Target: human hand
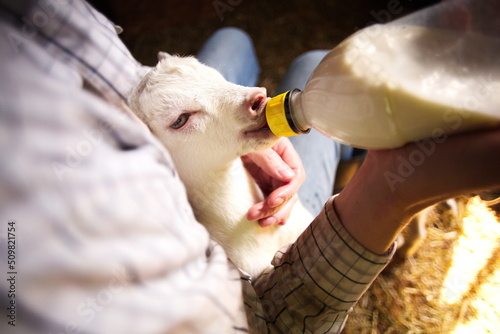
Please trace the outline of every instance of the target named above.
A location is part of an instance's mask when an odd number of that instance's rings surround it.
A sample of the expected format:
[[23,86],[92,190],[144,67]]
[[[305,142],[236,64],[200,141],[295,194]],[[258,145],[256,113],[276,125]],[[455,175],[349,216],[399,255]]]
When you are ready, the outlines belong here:
[[288,218],[292,208],[298,198],[297,192],[305,179],[305,172],[301,160],[290,141],[286,138],[280,138],[273,147],[262,151],[251,152],[241,158],[245,167],[257,183],[263,192],[265,197],[264,201],[257,203],[248,210],[247,215],[248,220],[253,221],[259,221],[259,225],[264,227],[276,224],[284,224]]
[[428,206],[452,197],[500,187],[500,128],[449,136],[445,136],[407,145],[400,148],[389,150],[374,150],[369,152],[361,168],[335,200],[335,209],[345,227],[357,241],[373,252],[381,254],[387,250],[412,216]]

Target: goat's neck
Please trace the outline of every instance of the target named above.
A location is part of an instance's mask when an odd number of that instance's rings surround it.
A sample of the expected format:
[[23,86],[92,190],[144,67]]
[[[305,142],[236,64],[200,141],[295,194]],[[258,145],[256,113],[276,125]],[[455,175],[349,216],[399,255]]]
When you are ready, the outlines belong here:
[[262,200],[262,193],[244,167],[242,161],[238,158],[224,167],[217,168],[217,170],[205,171],[192,175],[184,180],[188,193],[190,201],[199,220],[204,223],[210,223],[210,221],[239,221],[245,217],[248,210],[252,205]]

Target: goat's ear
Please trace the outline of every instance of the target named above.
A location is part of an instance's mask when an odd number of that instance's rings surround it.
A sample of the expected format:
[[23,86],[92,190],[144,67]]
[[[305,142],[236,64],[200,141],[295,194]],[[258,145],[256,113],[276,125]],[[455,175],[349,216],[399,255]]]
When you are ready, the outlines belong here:
[[159,62],[160,61],[161,61],[168,58],[173,57],[173,56],[166,52],[160,51],[157,56]]

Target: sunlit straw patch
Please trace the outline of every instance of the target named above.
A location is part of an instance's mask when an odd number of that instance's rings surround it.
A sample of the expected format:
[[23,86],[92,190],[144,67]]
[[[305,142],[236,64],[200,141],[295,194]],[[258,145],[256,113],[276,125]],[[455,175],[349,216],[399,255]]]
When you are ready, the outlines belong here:
[[457,320],[458,325],[452,333],[471,333],[480,329],[482,333],[497,333],[500,329],[500,267],[498,266],[500,253],[500,225],[495,214],[476,196],[470,200],[467,206],[467,210],[462,227],[462,232],[455,246],[452,263],[443,283],[440,295],[442,302],[446,305],[461,305],[461,311]]
[[391,263],[362,298],[351,315],[343,334],[419,333],[424,334],[500,333],[500,221],[497,213],[490,209],[478,197],[464,198],[459,200],[463,219],[456,219],[445,207],[438,207],[433,218],[428,221],[428,236],[421,248],[414,256],[401,263]]
[[487,263],[495,249],[499,247],[500,233],[500,226],[494,214],[485,207],[478,197],[471,199],[467,207],[467,212],[463,222],[462,232],[456,244],[454,252],[451,266],[443,283],[443,287],[441,293],[441,297],[446,304],[453,304],[459,301],[470,288],[475,281],[479,272]]

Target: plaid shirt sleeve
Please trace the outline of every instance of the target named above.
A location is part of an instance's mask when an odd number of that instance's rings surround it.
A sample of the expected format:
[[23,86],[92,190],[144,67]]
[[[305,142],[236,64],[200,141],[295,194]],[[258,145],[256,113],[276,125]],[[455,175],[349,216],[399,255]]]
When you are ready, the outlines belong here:
[[[168,153],[129,111],[126,97],[148,69],[135,61],[116,34],[116,27],[82,0],[0,0],[0,190],[0,265],[3,274],[14,273],[0,281],[0,303],[3,311],[14,304],[11,321],[1,314],[0,333],[193,333],[338,332],[349,310],[390,258],[369,254],[345,232],[329,202],[322,213],[297,242],[277,254],[273,268],[253,282],[228,262],[222,248],[210,240],[208,233],[195,219],[184,189]],[[15,254],[14,268],[9,270],[7,254]],[[15,249],[8,253],[7,238],[15,241]],[[15,235],[7,235],[7,226],[15,226]]]
[[265,320],[266,325],[272,333],[339,333],[354,305],[388,263],[393,253],[392,248],[386,255],[377,255],[370,252],[354,240],[344,228],[335,211],[332,198],[325,205],[322,211],[309,227],[295,243],[278,252],[273,260],[273,267],[253,282],[253,289],[245,289],[247,298],[253,298],[259,301],[262,308],[256,311],[247,304],[247,311],[249,318],[256,322]]

